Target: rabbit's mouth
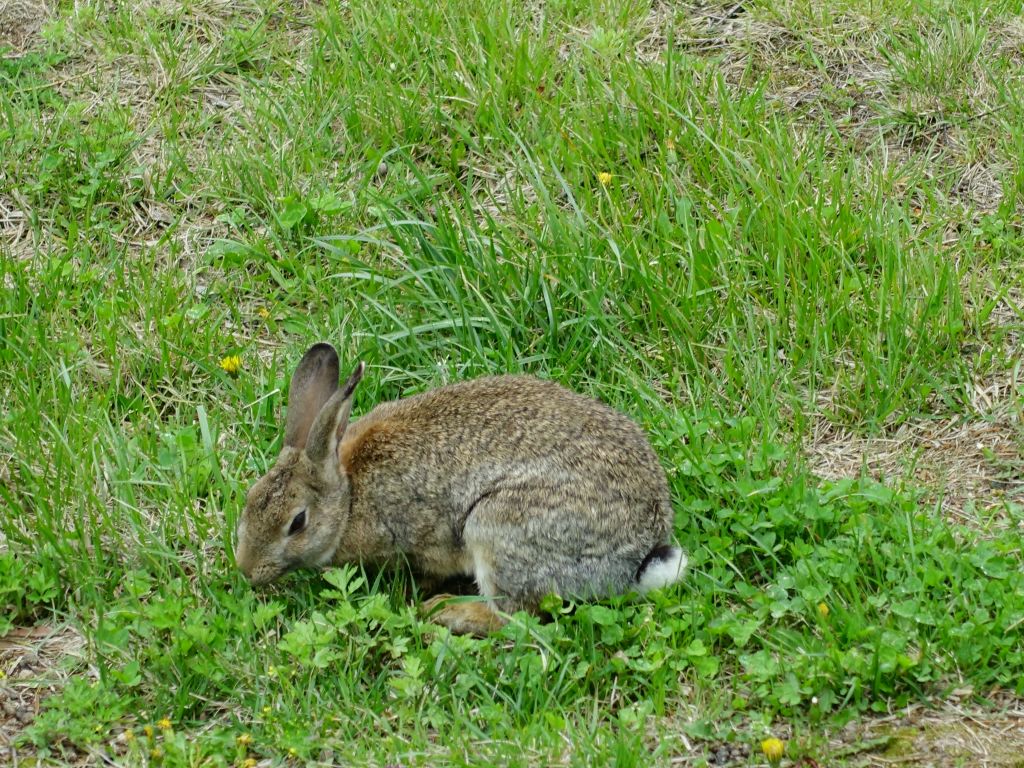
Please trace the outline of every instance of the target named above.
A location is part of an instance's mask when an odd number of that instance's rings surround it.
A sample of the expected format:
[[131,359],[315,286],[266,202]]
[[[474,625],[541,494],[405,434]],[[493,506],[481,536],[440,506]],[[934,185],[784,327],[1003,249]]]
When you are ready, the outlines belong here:
[[319,555],[315,560],[312,567],[323,568],[328,566],[332,563],[337,547],[331,547]]
[[247,547],[239,545],[234,553],[237,566],[251,586],[260,586],[268,584],[286,573],[289,568],[271,560],[258,561],[253,557],[253,553]]
[[272,564],[261,564],[247,573],[243,569],[243,572],[251,586],[256,587],[264,586],[274,581],[283,575],[288,572],[288,568],[279,566]]

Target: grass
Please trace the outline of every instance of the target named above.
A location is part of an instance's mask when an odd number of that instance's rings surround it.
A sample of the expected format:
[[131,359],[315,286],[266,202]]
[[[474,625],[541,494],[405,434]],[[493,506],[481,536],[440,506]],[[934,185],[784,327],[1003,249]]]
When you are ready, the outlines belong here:
[[[1024,598],[1020,359],[1024,262],[1020,2],[862,0],[695,5],[635,2],[303,4],[199,1],[182,5],[61,3],[0,58],[0,599],[0,637],[47,626],[84,636],[85,648],[24,681],[9,648],[0,655],[10,694],[25,697],[39,714],[1,729],[25,760],[143,765],[327,764],[702,765],[722,743],[752,746],[742,761],[761,765],[760,739],[781,735],[793,764],[864,764],[890,741],[849,737],[850,729],[885,714],[937,707],[967,693],[975,722],[1024,696]],[[606,400],[647,427],[672,483],[677,535],[692,557],[685,584],[645,600],[569,606],[547,625],[521,616],[495,639],[454,638],[416,618],[406,572],[297,574],[271,590],[252,591],[232,566],[232,535],[245,489],[277,455],[288,376],[305,345],[323,338],[370,365],[355,409],[458,379],[498,371],[529,371]],[[847,472],[822,473],[816,461],[826,440],[849,442]],[[945,436],[959,429],[999,446],[944,457]],[[879,474],[870,446],[923,434]],[[972,492],[951,508],[943,488],[968,473]],[[939,458],[950,474],[929,485],[915,469]],[[236,376],[218,365],[229,354],[242,358]]]

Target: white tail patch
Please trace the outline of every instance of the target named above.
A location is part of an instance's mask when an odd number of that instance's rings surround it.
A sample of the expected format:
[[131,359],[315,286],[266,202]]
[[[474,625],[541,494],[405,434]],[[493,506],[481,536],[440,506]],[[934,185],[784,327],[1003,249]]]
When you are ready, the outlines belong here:
[[638,589],[642,593],[668,586],[675,583],[681,579],[688,563],[688,559],[681,549],[673,546],[668,556],[663,559],[652,559],[640,574],[638,582]]

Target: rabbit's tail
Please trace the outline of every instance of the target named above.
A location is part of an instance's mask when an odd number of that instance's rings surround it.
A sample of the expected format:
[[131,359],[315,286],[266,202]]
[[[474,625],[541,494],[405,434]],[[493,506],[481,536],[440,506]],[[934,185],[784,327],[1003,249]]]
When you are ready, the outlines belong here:
[[668,586],[680,580],[689,560],[680,548],[666,544],[659,544],[648,553],[636,571],[636,582],[638,591],[642,593]]

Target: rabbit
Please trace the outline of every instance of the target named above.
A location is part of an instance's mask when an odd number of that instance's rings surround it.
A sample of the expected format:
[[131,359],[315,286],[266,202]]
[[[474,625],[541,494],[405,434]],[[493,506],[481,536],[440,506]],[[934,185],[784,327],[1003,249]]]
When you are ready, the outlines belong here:
[[455,383],[408,398],[382,403],[350,425],[353,394],[366,369],[362,362],[339,388],[339,358],[331,344],[318,343],[306,351],[291,380],[283,448],[274,466],[250,488],[237,529],[236,563],[252,586],[265,584],[296,568],[312,568],[356,562],[384,564],[404,558],[429,579],[471,576],[484,600],[451,602],[440,596],[427,604],[434,620],[454,633],[482,636],[499,629],[516,609],[538,614],[541,599],[549,594],[590,599],[625,592],[644,592],[678,582],[688,562],[685,553],[669,541],[674,517],[665,474],[643,431],[622,413],[550,381],[523,375],[492,376]]

